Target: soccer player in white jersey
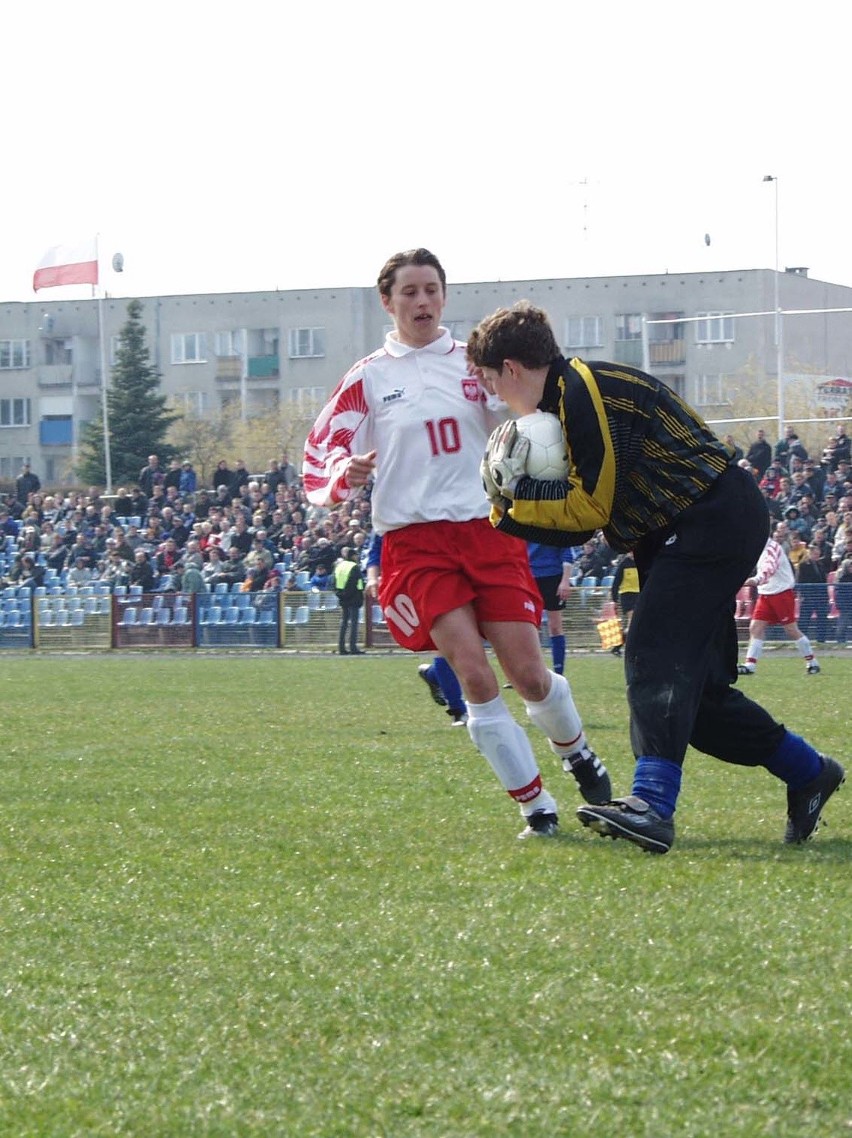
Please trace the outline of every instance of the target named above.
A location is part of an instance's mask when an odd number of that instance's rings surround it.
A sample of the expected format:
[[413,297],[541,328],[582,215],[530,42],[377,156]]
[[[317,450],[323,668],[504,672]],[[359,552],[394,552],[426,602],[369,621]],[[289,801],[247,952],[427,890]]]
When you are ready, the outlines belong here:
[[565,770],[574,776],[586,802],[605,803],[612,794],[608,774],[588,743],[566,679],[546,669],[537,636],[542,604],[530,572],[525,543],[495,530],[488,521],[489,506],[478,470],[490,432],[500,420],[486,405],[486,392],[466,364],[464,347],[440,323],[446,299],[446,275],[436,256],[422,248],[393,255],[377,279],[381,303],[395,324],[382,347],[354,365],[338,385],[307,438],[303,470],[305,490],[312,504],[328,505],[344,501],[373,478],[372,513],[374,527],[383,537],[379,600],[396,643],[415,652],[433,650],[446,658],[460,680],[467,701],[469,735],[511,797],[518,802],[527,824],[520,837],[554,835],[558,821],[556,802],[546,789],[526,732],[511,716],[485,652],[486,640],[524,703],[531,722],[543,731]]
[[796,620],[795,573],[783,548],[774,538],[769,538],[759,558],[754,575],[746,579],[745,586],[756,586],[758,595],[749,626],[750,639],[745,663],[737,666],[739,675],[753,675],[762,653],[767,626],[781,625],[787,637],[795,642],[798,653],[804,660],[807,674],[819,674],[821,670],[808,637],[801,630]]

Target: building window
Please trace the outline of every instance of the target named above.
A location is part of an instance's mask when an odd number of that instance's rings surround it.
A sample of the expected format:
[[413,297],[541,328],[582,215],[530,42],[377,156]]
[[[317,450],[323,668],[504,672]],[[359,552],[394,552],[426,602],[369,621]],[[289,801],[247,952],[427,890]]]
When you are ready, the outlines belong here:
[[29,340],[0,340],[0,369],[5,370],[30,368],[30,345]]
[[300,358],[323,357],[325,353],[324,341],[325,337],[325,328],[298,328],[289,330],[289,358]]
[[203,390],[175,393],[174,399],[177,406],[188,417],[202,417],[208,410],[210,405],[209,394]]
[[628,341],[641,340],[642,336],[642,314],[620,314],[616,316],[616,328],[615,337],[616,341]]
[[734,317],[731,313],[711,312],[696,314],[701,318],[696,321],[696,342],[700,344],[729,343],[734,341]]
[[321,406],[325,402],[326,396],[326,388],[319,386],[301,387],[288,389],[284,394],[285,401],[303,407],[313,408]]
[[31,425],[31,400],[23,398],[0,399],[0,427],[25,427]]
[[206,362],[206,356],[205,337],[203,333],[177,333],[171,335],[171,364],[195,363]]
[[566,335],[565,344],[568,349],[583,349],[593,347],[599,347],[603,345],[603,319],[599,316],[583,316],[579,317],[569,317],[566,321]]
[[9,480],[16,479],[20,474],[25,461],[24,456],[0,457],[0,479]]
[[695,395],[696,406],[720,405],[726,401],[723,387],[723,376],[719,374],[699,374],[696,380]]
[[242,330],[219,331],[215,335],[215,355],[219,358],[236,358],[241,356],[243,352],[243,335]]

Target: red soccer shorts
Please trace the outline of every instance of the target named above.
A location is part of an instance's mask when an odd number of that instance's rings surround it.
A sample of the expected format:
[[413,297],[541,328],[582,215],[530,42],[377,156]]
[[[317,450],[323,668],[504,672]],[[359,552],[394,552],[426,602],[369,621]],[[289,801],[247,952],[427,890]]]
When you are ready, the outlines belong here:
[[479,625],[491,621],[540,623],[542,601],[530,571],[525,542],[495,530],[486,518],[464,522],[436,522],[413,524],[387,533],[383,536],[379,599],[390,631],[399,645],[412,651],[436,649],[429,632],[438,616],[471,603]]
[[775,624],[785,626],[796,622],[795,603],[795,595],[793,590],[785,590],[776,594],[759,594],[752,613],[752,619],[763,621],[771,625]]

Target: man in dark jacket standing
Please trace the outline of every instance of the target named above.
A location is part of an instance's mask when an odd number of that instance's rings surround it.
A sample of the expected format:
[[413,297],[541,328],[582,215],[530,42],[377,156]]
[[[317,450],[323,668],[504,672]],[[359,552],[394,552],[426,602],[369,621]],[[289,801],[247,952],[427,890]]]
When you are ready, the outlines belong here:
[[[364,654],[357,644],[358,638],[358,627],[360,610],[363,604],[364,582],[361,570],[354,558],[352,550],[348,546],[342,550],[334,571],[335,592],[341,607],[341,616],[338,651],[340,655],[353,655]],[[348,630],[349,649],[346,648]]]

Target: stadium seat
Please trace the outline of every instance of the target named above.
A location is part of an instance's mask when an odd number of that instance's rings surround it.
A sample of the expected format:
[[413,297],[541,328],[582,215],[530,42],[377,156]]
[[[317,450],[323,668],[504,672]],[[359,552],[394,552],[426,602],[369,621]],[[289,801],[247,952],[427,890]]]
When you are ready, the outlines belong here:
[[295,622],[297,624],[307,624],[310,619],[310,609],[308,605],[301,605],[296,609]]
[[215,595],[220,596],[227,594],[229,590],[229,586],[228,582],[217,582],[215,586],[214,593]]
[[295,582],[297,587],[303,590],[307,588],[310,580],[310,574],[305,570],[300,570],[295,575]]
[[141,597],[143,593],[142,586],[137,584],[132,584],[128,586],[128,596],[133,597]]
[[139,615],[139,623],[143,625],[151,625],[155,623],[155,610],[151,607],[143,607]]
[[71,624],[75,626],[82,626],[84,623],[86,612],[85,608],[76,608],[71,611]]
[[159,625],[166,625],[170,623],[171,619],[171,610],[166,606],[162,606],[156,612],[156,623]]
[[291,624],[295,623],[293,607],[289,605],[284,605],[284,618],[285,624]]
[[94,596],[84,598],[83,609],[86,613],[96,613],[98,610],[99,597]]
[[173,614],[173,623],[177,625],[186,625],[190,624],[189,611],[186,605],[176,605]]
[[225,623],[229,625],[233,625],[238,623],[240,616],[240,609],[235,606],[229,606],[225,611]]
[[55,625],[56,621],[54,611],[51,609],[46,609],[39,614],[39,622],[41,625],[49,627]]
[[71,610],[63,609],[56,613],[56,623],[61,626],[70,626],[72,622]]
[[239,609],[239,623],[245,625],[251,625],[257,622],[257,611],[252,607],[246,607]]
[[316,590],[313,590],[307,594],[308,607],[313,611],[319,610],[321,606],[321,596],[320,592]]
[[113,595],[117,597],[126,597],[127,595],[128,589],[126,585],[115,585],[112,591]]
[[381,624],[385,622],[383,611],[380,605],[374,604],[371,611],[372,619],[373,624]]
[[134,606],[129,606],[124,609],[122,621],[121,623],[126,626],[132,626],[137,624],[137,610]]

